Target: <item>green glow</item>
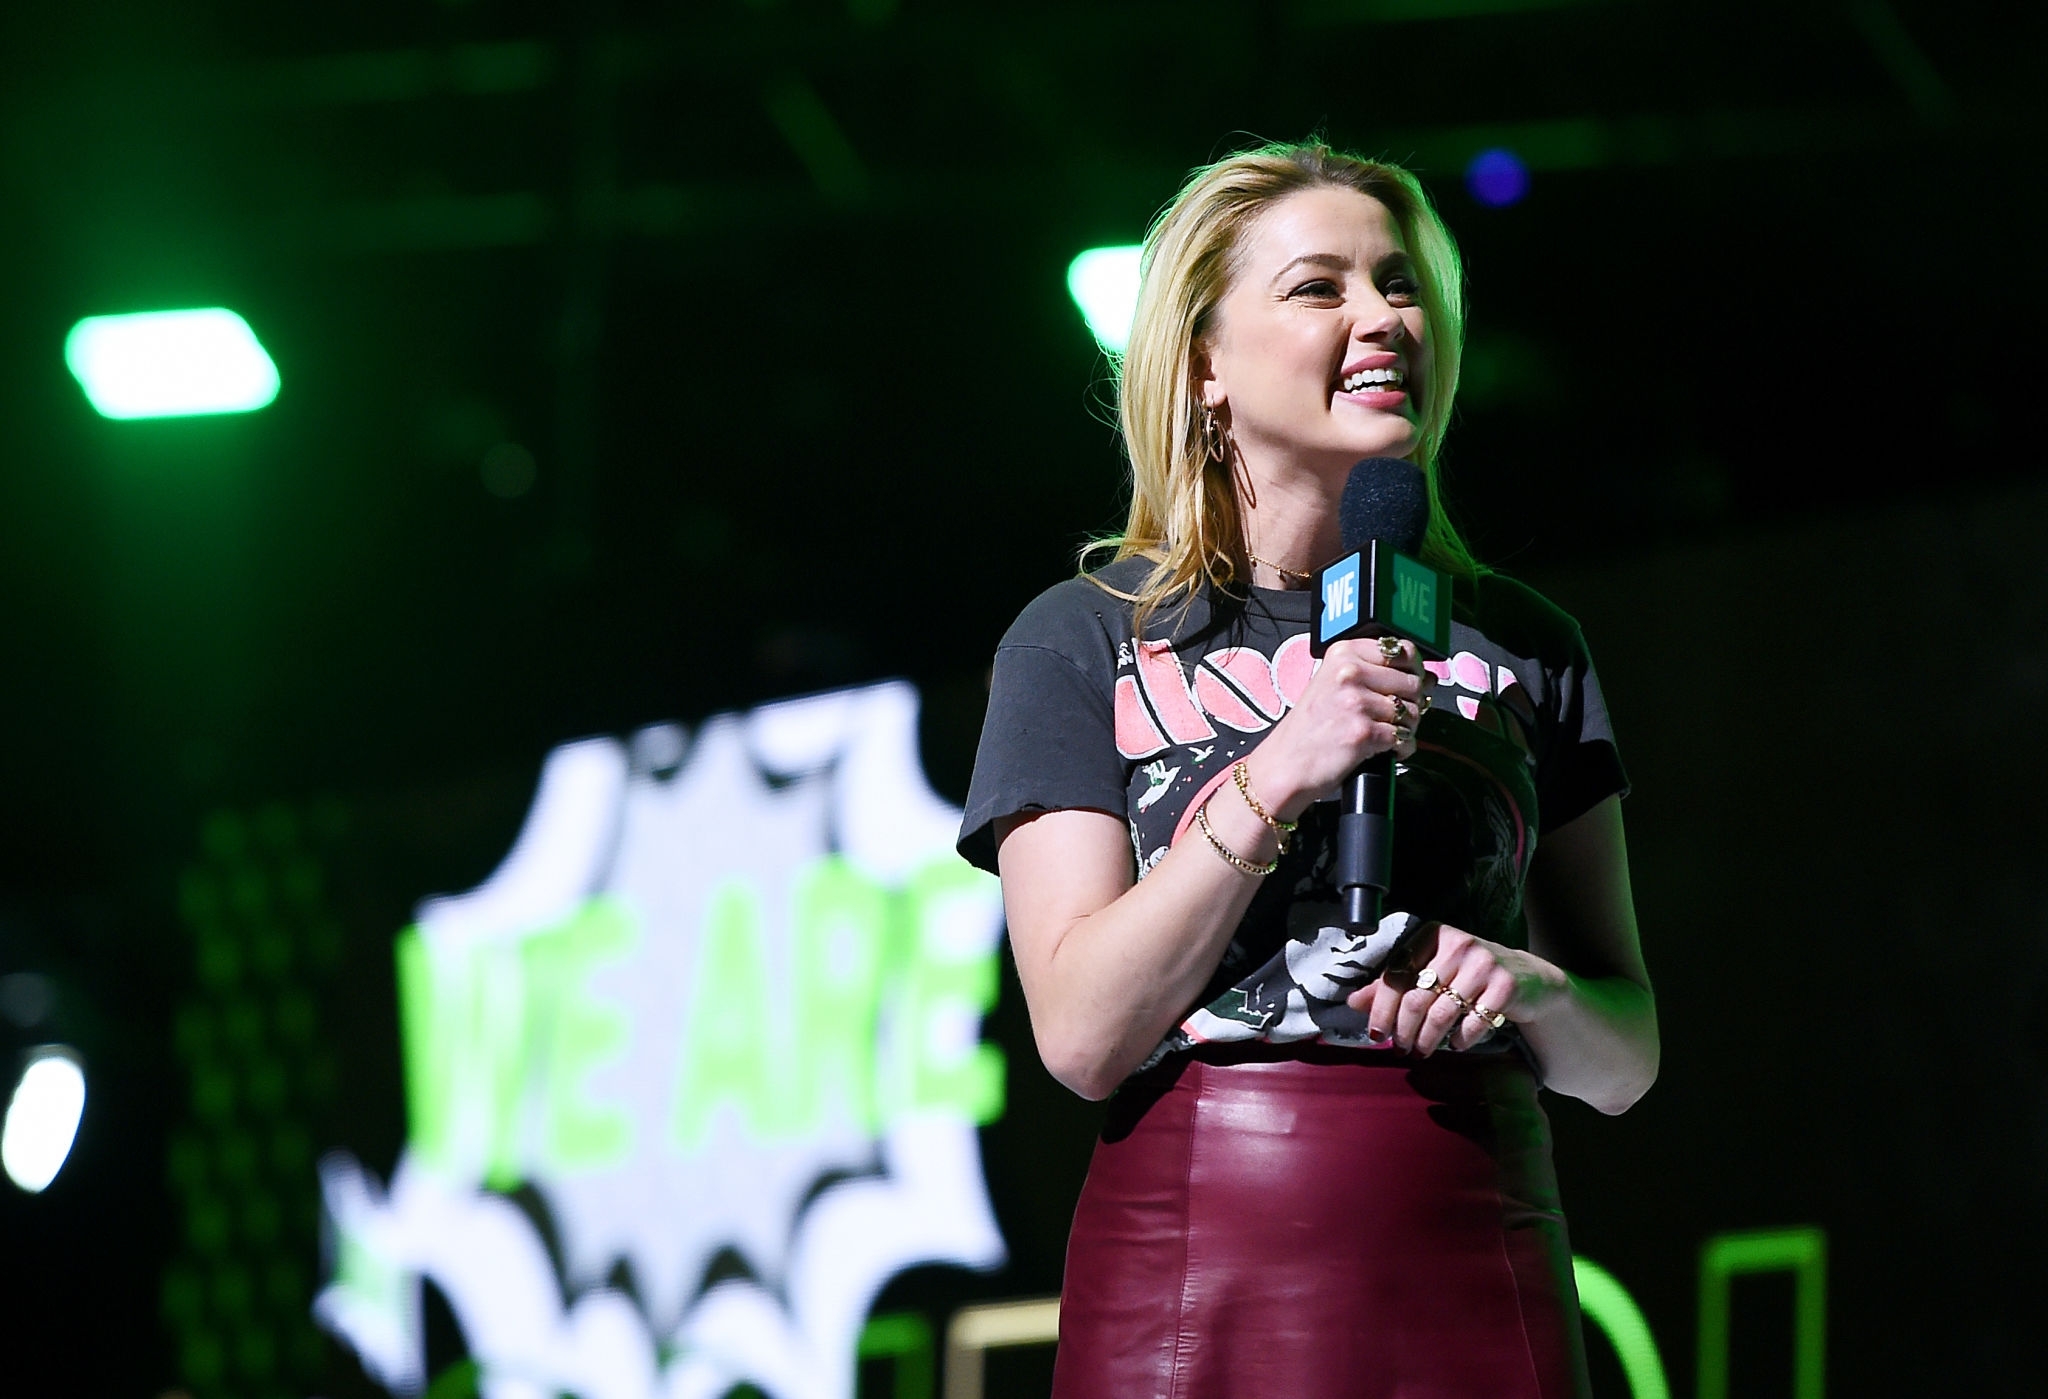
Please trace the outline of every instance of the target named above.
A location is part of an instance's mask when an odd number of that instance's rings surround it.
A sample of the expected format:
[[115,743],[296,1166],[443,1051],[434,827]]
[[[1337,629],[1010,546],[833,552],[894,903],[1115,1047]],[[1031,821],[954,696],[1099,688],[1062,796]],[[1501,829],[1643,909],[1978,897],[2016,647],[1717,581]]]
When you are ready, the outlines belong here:
[[1004,1059],[975,1032],[997,996],[999,977],[994,953],[955,945],[951,929],[985,909],[990,877],[951,857],[929,864],[899,889],[884,888],[834,855],[802,868],[791,887],[791,983],[776,980],[762,894],[744,879],[727,878],[708,897],[664,1127],[637,1123],[625,1109],[590,1092],[594,1071],[630,1060],[636,1036],[631,1016],[592,990],[600,972],[633,962],[642,933],[631,907],[612,897],[589,900],[557,926],[455,949],[431,946],[416,927],[403,932],[395,946],[411,1143],[422,1164],[449,1178],[513,1190],[537,1168],[555,1176],[617,1167],[634,1153],[643,1125],[685,1156],[702,1151],[723,1108],[758,1143],[799,1137],[836,1117],[871,1133],[906,1113],[937,1110],[992,1122],[1004,1109]]
[[1730,1295],[1732,1278],[1739,1274],[1790,1271],[1795,1275],[1795,1338],[1793,1368],[1794,1399],[1823,1399],[1825,1382],[1826,1242],[1824,1231],[1809,1227],[1719,1235],[1703,1245],[1699,1272],[1698,1399],[1727,1399],[1730,1340]]
[[1127,347],[1139,289],[1141,247],[1134,245],[1095,247],[1076,256],[1067,271],[1067,287],[1091,332],[1104,350],[1121,355]]
[[763,90],[763,100],[771,118],[809,172],[818,191],[829,199],[855,203],[868,193],[869,178],[862,161],[814,87],[792,73],[769,83]]
[[600,967],[628,956],[636,944],[637,928],[616,899],[586,901],[568,920],[515,942],[483,944],[455,957],[432,950],[414,927],[401,935],[396,949],[411,1138],[423,1161],[455,1178],[484,1180],[497,1189],[512,1190],[525,1178],[521,1122],[529,1091],[537,1090],[539,1154],[556,1171],[595,1169],[624,1161],[632,1149],[632,1123],[621,1110],[591,1098],[583,1086],[591,1070],[624,1056],[631,1028],[623,1013],[589,994],[589,981]]
[[994,954],[960,955],[947,945],[955,916],[977,917],[974,904],[994,877],[954,858],[931,862],[911,878],[907,887],[911,957],[906,971],[911,1109],[955,1111],[982,1125],[1000,1118],[1004,1105],[1004,1060],[1000,1049],[977,1038],[955,1055],[944,1042],[949,1029],[976,1030],[995,1002],[1000,979]]
[[704,922],[697,966],[683,1020],[683,1050],[672,1128],[676,1145],[687,1155],[699,1150],[718,1107],[731,1103],[757,1141],[774,1134],[787,1114],[788,1098],[777,1090],[786,1079],[783,1055],[789,1032],[769,1019],[774,1005],[759,897],[746,882],[729,878],[713,890]]
[[835,1096],[843,1103],[855,1127],[870,1132],[880,1126],[876,1090],[876,1034],[889,909],[883,891],[839,856],[830,856],[798,877],[793,903],[793,928],[796,1011],[794,1019],[808,1042],[804,1052],[812,1067],[794,1086],[800,1123],[811,1124],[823,1118]]
[[513,1189],[521,1178],[517,1156],[516,1111],[525,1073],[525,988],[516,949],[485,947],[463,957],[437,957],[414,926],[400,935],[396,949],[410,1141],[424,1163],[456,1179],[485,1178],[500,1189]]
[[[954,858],[936,861],[915,874],[901,891],[882,889],[839,857],[827,857],[800,873],[792,904],[795,980],[786,1003],[771,982],[759,896],[739,881],[726,882],[711,896],[688,1006],[670,1131],[675,1148],[687,1154],[701,1150],[719,1105],[730,1104],[757,1141],[809,1133],[836,1110],[869,1131],[916,1111],[957,1112],[980,1124],[999,1118],[1004,1106],[1004,1061],[1000,1048],[975,1039],[952,1042],[949,1033],[975,1030],[996,999],[1000,976],[992,953],[960,954],[948,946],[948,930],[962,900],[984,899],[989,876]],[[898,1032],[877,1037],[885,1011]]]
[[65,361],[96,411],[106,418],[122,420],[249,412],[266,407],[276,396],[281,382],[275,365],[242,317],[223,307],[87,317],[76,324],[65,339]]
[[930,1399],[934,1387],[935,1347],[932,1328],[924,1316],[912,1312],[898,1312],[870,1317],[857,1342],[857,1354],[860,1359],[893,1359],[893,1399]]
[[559,929],[525,944],[527,985],[552,991],[555,1011],[540,1032],[547,1044],[541,1141],[546,1164],[555,1174],[597,1169],[622,1163],[632,1154],[632,1122],[616,1105],[595,1101],[584,1088],[590,1071],[623,1058],[631,1039],[631,1021],[623,1011],[587,993],[592,975],[605,964],[625,959],[637,948],[637,927],[618,902],[610,899],[593,899]]
[[1582,1312],[1599,1326],[1617,1353],[1633,1399],[1669,1399],[1670,1389],[1660,1354],[1646,1320],[1633,1298],[1613,1274],[1585,1257],[1573,1257],[1574,1275]]

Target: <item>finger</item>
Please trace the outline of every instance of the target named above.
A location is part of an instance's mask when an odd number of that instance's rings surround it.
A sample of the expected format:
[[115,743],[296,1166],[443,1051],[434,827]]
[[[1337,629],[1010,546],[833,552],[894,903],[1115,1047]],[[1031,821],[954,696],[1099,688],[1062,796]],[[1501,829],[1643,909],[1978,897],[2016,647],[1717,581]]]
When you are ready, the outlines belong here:
[[1381,694],[1398,695],[1412,703],[1418,703],[1424,688],[1424,679],[1405,666],[1377,662],[1369,659],[1363,667],[1362,679],[1367,686]]
[[1392,1034],[1394,1045],[1405,1052],[1414,1053],[1424,1028],[1426,1017],[1433,1008],[1438,998],[1434,990],[1414,990],[1403,995],[1398,1003]]
[[1501,1013],[1503,1005],[1512,1004],[1516,991],[1514,975],[1496,963],[1482,976],[1471,976],[1472,989],[1468,994],[1462,985],[1458,988],[1470,1005],[1457,1027],[1456,1036],[1459,1049],[1471,1048],[1492,1037],[1501,1026],[1494,1025],[1494,1015]]
[[1442,1049],[1454,1036],[1465,1009],[1456,996],[1446,989],[1429,1008],[1419,1032],[1417,1053],[1425,1058]]
[[1461,981],[1469,982],[1482,978],[1492,965],[1482,949],[1475,949],[1471,938],[1460,930],[1438,926],[1434,928],[1436,949],[1427,968],[1419,976],[1419,984],[1433,982],[1437,1000],[1429,1006],[1418,1036],[1419,1052],[1427,1055],[1447,1046],[1458,1030],[1460,1020],[1467,1008],[1459,987]]
[[1386,696],[1383,701],[1385,712],[1384,718],[1391,736],[1387,746],[1393,748],[1397,756],[1405,759],[1413,756],[1416,749],[1417,734],[1424,710],[1421,704],[1399,696]]
[[1451,1047],[1461,1051],[1469,1049],[1481,1042],[1491,1033],[1491,1026],[1477,1014],[1484,988],[1490,980],[1489,969],[1468,965],[1452,989],[1462,1000],[1451,1034]]
[[1413,989],[1413,973],[1402,969],[1390,969],[1360,995],[1371,994],[1366,1036],[1368,1044],[1378,1047],[1389,1047],[1393,1042],[1400,1005],[1406,993]]
[[1486,1025],[1474,1015],[1473,1011],[1492,981],[1499,964],[1482,949],[1467,947],[1460,958],[1457,972],[1450,984],[1450,998],[1458,1003],[1458,1013],[1451,1030],[1456,1048],[1465,1049],[1484,1037]]
[[1383,692],[1372,692],[1367,699],[1368,710],[1376,717],[1396,728],[1412,728],[1418,720],[1420,712],[1419,700],[1411,697]]
[[1460,1017],[1452,1035],[1452,1047],[1461,1052],[1475,1048],[1493,1036],[1494,1029],[1490,1022],[1479,1015],[1476,1002],[1474,1008],[1469,1010],[1461,1009]]
[[1425,1057],[1439,1047],[1453,1025],[1458,1008],[1455,1002],[1444,996],[1442,989],[1447,980],[1447,974],[1433,966],[1425,971],[1436,971],[1438,979],[1435,985],[1418,989],[1403,997],[1397,1021],[1396,1040],[1400,1047]]
[[1428,677],[1419,667],[1420,663],[1410,643],[1402,642],[1404,650],[1398,657],[1390,657],[1382,653],[1376,640],[1349,640],[1331,644],[1324,660],[1325,667],[1338,662],[1335,672],[1338,679],[1347,683],[1360,684],[1383,693],[1400,693],[1411,700],[1417,700]]
[[1506,1016],[1511,1024],[1519,989],[1514,975],[1504,968],[1497,967],[1480,996],[1475,999],[1475,1014],[1487,1025],[1487,1037],[1499,1030],[1506,1029],[1505,1025],[1496,1026],[1493,1022],[1495,1015]]

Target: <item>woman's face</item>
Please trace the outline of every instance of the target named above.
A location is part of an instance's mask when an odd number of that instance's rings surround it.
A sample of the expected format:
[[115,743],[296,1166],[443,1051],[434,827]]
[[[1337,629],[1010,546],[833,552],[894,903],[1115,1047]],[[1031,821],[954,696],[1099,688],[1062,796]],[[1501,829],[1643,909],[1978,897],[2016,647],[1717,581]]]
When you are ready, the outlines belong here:
[[1284,945],[1285,963],[1292,978],[1308,997],[1325,1002],[1336,1002],[1365,985],[1371,977],[1363,960],[1369,935],[1338,925],[1320,927],[1313,942],[1291,940]]
[[1397,225],[1384,204],[1348,188],[1319,187],[1285,196],[1256,219],[1248,232],[1237,277],[1220,304],[1197,369],[1204,401],[1221,412],[1248,467],[1291,465],[1342,474],[1364,456],[1410,457],[1419,444],[1417,394],[1423,387],[1430,354],[1419,282]]

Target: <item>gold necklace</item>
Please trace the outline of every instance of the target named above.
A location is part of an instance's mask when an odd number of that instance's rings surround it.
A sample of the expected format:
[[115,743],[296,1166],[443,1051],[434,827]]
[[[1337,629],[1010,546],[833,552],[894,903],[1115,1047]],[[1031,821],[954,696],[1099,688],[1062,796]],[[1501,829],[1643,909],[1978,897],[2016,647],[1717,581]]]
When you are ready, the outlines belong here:
[[1265,566],[1286,579],[1298,580],[1304,583],[1312,582],[1315,575],[1311,572],[1304,572],[1287,569],[1248,551],[1247,556],[1252,563]]

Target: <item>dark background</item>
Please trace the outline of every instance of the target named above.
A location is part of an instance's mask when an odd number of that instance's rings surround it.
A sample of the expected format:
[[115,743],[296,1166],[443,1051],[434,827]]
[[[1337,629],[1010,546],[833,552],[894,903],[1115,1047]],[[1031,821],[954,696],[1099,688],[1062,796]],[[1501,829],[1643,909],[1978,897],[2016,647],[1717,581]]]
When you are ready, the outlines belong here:
[[[1623,1120],[1556,1105],[1560,1158],[1579,1247],[1631,1286],[1688,1393],[1699,1243],[1719,1231],[1816,1223],[1831,1237],[1830,1380],[1839,1393],[2026,1393],[2040,1308],[2047,975],[2037,812],[2048,643],[2038,402],[2043,20],[2010,4],[1387,0],[1108,5],[889,0],[557,5],[417,0],[319,7],[129,1],[0,13],[0,724],[0,969],[53,977],[58,1028],[87,1055],[93,1092],[75,1158],[44,1197],[0,1190],[0,1332],[26,1373],[90,1394],[362,1392],[362,1379],[303,1322],[318,1256],[310,1159],[344,1143],[382,1170],[400,1139],[389,942],[420,895],[472,886],[508,847],[544,751],[565,739],[899,674],[925,687],[928,772],[954,800],[964,791],[988,654],[1010,617],[1121,514],[1105,366],[1063,290],[1066,261],[1088,245],[1134,241],[1188,168],[1256,138],[1307,135],[1414,164],[1465,247],[1473,311],[1466,387],[1445,470],[1481,556],[1546,588],[1586,624],[1630,761],[1637,898],[1667,1026],[1664,1081]],[[249,417],[116,424],[95,417],[62,365],[63,334],[84,314],[222,304],[248,317],[284,375],[277,403]],[[1011,1114],[989,1133],[989,1168],[1016,1262],[997,1279],[906,1278],[900,1302],[1049,1292],[1092,1117],[1037,1069],[1012,986],[994,1022],[1012,1058]],[[1735,1393],[1786,1393],[1789,1289],[1738,1288]],[[1504,144],[1534,171],[1526,200],[1492,210],[1463,191],[1465,161]],[[230,1082],[221,1066],[260,1045],[279,1082]],[[226,1246],[251,1258],[234,1287],[194,1268]],[[212,1178],[196,1141],[240,1142]]]

